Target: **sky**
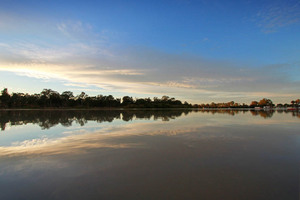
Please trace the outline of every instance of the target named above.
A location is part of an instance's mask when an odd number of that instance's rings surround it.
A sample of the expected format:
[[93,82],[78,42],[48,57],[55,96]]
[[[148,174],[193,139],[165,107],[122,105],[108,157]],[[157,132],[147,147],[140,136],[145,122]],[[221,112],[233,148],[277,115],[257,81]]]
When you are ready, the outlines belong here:
[[300,98],[300,0],[227,0],[174,0],[146,1],[142,0],[78,1],[67,1],[1,0],[0,13],[0,89],[8,88],[9,92],[40,93],[45,87],[60,92],[71,91],[77,94],[83,91],[92,96],[100,94],[121,97],[126,95],[134,97],[160,97],[165,95],[193,103],[226,102],[231,101],[246,103],[264,98],[270,98],[275,103],[283,103]]

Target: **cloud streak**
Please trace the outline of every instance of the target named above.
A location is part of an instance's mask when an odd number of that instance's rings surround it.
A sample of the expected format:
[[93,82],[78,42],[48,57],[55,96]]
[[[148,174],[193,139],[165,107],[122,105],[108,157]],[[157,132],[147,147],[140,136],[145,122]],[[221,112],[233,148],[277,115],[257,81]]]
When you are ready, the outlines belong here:
[[[66,86],[95,86],[107,92],[119,92],[144,96],[151,95],[170,95],[177,98],[186,99],[194,102],[213,101],[220,101],[235,97],[248,101],[255,97],[261,98],[261,93],[276,97],[292,97],[295,92],[299,91],[299,81],[290,81],[288,73],[283,72],[280,68],[269,66],[255,67],[229,61],[219,61],[207,59],[200,56],[194,56],[182,54],[171,54],[144,47],[117,45],[109,38],[109,31],[96,33],[91,25],[78,21],[68,21],[51,25],[51,30],[56,29],[57,41],[64,41],[63,45],[59,43],[53,43],[37,41],[16,41],[8,43],[0,42],[0,70],[13,72],[20,75],[46,80],[62,80]],[[276,14],[276,10],[260,16],[271,16]],[[283,64],[288,70],[290,65]],[[45,32],[45,37],[49,36]]]
[[258,24],[259,27],[261,27],[263,32],[268,33],[276,32],[279,29],[290,25],[295,24],[300,22],[300,2],[298,1],[276,1],[273,3],[263,7],[257,14],[257,18],[259,19]]

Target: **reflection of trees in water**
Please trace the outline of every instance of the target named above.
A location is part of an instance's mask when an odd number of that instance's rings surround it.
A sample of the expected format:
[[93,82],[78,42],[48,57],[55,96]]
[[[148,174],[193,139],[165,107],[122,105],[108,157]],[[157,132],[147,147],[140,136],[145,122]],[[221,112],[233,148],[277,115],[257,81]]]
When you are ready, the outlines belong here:
[[293,116],[298,117],[300,118],[300,113],[296,111],[280,110],[247,110],[229,109],[214,109],[212,110],[200,110],[198,111],[203,113],[220,114],[226,114],[234,116],[235,115],[240,114],[244,114],[249,112],[253,115],[251,116],[258,116],[262,117],[266,119],[267,118],[271,118],[274,114],[276,111],[278,114],[287,113],[292,113]]
[[274,110],[266,111],[260,111],[252,110],[250,111],[253,116],[260,116],[264,118],[271,118],[273,115],[275,111]]
[[179,117],[183,114],[187,115],[187,114],[193,110],[185,110],[176,109],[172,110],[93,110],[56,110],[52,111],[46,110],[20,110],[0,111],[0,120],[1,130],[5,130],[5,128],[8,123],[12,126],[19,125],[24,125],[30,123],[39,125],[43,129],[48,129],[58,124],[67,127],[71,126],[74,122],[83,126],[89,121],[95,121],[99,123],[104,122],[111,122],[115,119],[121,119],[125,121],[129,121],[135,119],[150,119],[168,121],[175,118]]
[[134,119],[138,119],[151,120],[149,119],[167,121],[178,118],[183,115],[187,115],[191,112],[196,112],[216,114],[227,114],[233,116],[239,114],[244,114],[250,112],[254,116],[259,116],[265,118],[271,118],[275,112],[280,113],[292,113],[293,116],[300,118],[300,113],[283,110],[273,111],[266,111],[244,110],[199,110],[173,109],[171,110],[55,110],[51,111],[47,110],[12,110],[0,111],[0,125],[1,130],[5,130],[6,125],[10,124],[11,126],[22,125],[30,123],[39,125],[43,129],[48,129],[59,124],[66,127],[72,126],[73,123],[79,124],[83,126],[89,121],[95,121],[99,123],[106,122],[111,122],[115,119],[121,119],[124,121],[129,121]]
[[170,121],[168,120],[174,119],[183,115],[183,114],[187,115],[189,113],[193,111],[195,112],[198,110],[179,110],[173,109],[175,110],[132,110],[122,111],[122,119],[125,121],[129,121],[133,119],[144,119],[149,120],[152,118],[155,120]]
[[212,110],[201,110],[200,112],[204,113],[219,114],[228,114],[233,116],[237,114],[243,113],[244,114],[250,111],[248,110],[243,110],[227,109],[214,109]]
[[280,110],[273,111],[275,110],[261,111],[252,110],[250,111],[253,116],[260,116],[264,118],[271,118],[274,114],[276,111],[278,114],[282,114],[284,113],[286,114],[291,113],[292,115],[292,116],[300,118],[300,113],[297,111]]
[[300,118],[300,112],[294,111],[292,111],[292,116],[299,118]]

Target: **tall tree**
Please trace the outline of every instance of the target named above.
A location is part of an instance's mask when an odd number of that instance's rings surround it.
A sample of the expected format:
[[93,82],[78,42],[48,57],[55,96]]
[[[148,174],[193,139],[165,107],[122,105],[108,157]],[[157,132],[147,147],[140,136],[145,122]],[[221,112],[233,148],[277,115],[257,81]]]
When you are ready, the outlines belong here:
[[8,92],[8,90],[9,89],[5,88],[1,91],[1,94],[0,99],[2,107],[10,107],[10,96]]

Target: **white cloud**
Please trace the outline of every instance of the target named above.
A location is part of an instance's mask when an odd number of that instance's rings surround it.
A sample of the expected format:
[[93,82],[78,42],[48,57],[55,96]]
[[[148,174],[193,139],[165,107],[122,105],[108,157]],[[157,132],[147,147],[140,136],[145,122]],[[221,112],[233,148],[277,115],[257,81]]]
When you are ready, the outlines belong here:
[[27,148],[35,146],[39,146],[43,145],[48,144],[49,140],[48,138],[36,138],[36,139],[21,141],[17,142],[13,142],[12,145],[12,146],[22,148]]
[[[117,91],[125,93],[133,93],[157,95],[163,95],[165,94],[183,98],[190,97],[195,100],[200,98],[209,99],[219,97],[219,99],[224,98],[241,97],[237,93],[242,94],[249,98],[254,94],[261,92],[267,92],[275,94],[284,93],[284,88],[288,89],[286,93],[291,94],[290,90],[299,90],[298,84],[289,81],[286,73],[281,72],[280,68],[274,67],[271,71],[269,66],[254,70],[250,67],[241,67],[237,64],[233,64],[229,62],[219,62],[207,60],[202,58],[182,56],[176,56],[148,50],[135,52],[122,52],[111,57],[106,57],[99,53],[91,56],[86,48],[68,51],[68,47],[64,50],[59,47],[56,56],[54,47],[51,51],[38,46],[30,47],[25,52],[17,45],[9,48],[10,55],[1,55],[0,70],[5,71],[12,71],[19,75],[37,78],[47,80],[52,79],[56,79],[64,81],[63,85],[79,87],[95,86],[103,89],[107,91]],[[64,55],[59,52],[67,51],[70,53]],[[5,51],[6,47],[0,47],[0,51]],[[18,60],[13,59],[19,56]]]
[[[242,63],[235,63],[224,61],[216,61],[195,56],[183,55],[174,55],[142,47],[126,47],[114,44],[109,35],[116,35],[106,29],[96,33],[91,25],[78,21],[69,21],[56,24],[50,23],[49,28],[54,35],[49,36],[47,28],[42,34],[44,40],[29,39],[26,41],[0,42],[0,70],[13,72],[20,75],[46,80],[61,80],[65,86],[81,87],[90,90],[97,91],[97,89],[85,88],[91,86],[100,88],[109,92],[119,92],[132,94],[151,95],[167,95],[182,99],[186,99],[199,102],[230,98],[239,97],[251,98],[257,94],[278,94],[277,97],[288,95],[299,92],[299,84],[289,80],[289,73],[284,72],[280,69],[268,66],[255,69]],[[37,22],[36,29],[40,26]]]

